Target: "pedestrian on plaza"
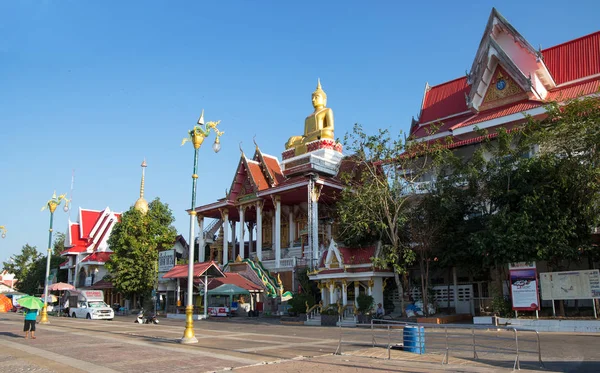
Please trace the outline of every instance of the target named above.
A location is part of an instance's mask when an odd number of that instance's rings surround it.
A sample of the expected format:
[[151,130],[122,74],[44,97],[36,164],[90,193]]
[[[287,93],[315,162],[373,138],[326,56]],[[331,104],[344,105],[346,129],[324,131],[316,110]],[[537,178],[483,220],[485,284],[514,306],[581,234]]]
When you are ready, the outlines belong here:
[[382,303],[378,303],[378,307],[376,311],[376,317],[383,317],[385,313],[385,312],[382,306]]
[[36,325],[37,311],[36,309],[30,309],[24,308],[25,319],[24,320],[24,325],[25,339],[27,339],[29,335],[29,332],[31,332],[31,339],[36,339],[35,334]]

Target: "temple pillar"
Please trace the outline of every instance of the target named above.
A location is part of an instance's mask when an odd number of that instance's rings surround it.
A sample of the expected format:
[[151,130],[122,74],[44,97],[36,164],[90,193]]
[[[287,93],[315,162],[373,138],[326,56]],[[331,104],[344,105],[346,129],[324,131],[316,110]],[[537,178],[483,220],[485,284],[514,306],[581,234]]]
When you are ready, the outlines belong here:
[[354,281],[354,288],[355,300],[354,298],[355,307],[358,308],[358,299],[360,287],[359,286],[359,281]]
[[294,210],[293,206],[290,206],[290,209],[288,217],[288,233],[289,237],[288,239],[289,243],[288,247],[291,248],[293,247],[293,243],[295,238],[294,235],[294,215],[293,210]]
[[248,256],[250,259],[254,248],[253,241],[253,236],[254,224],[253,222],[249,222],[247,223],[249,235],[249,247]]
[[374,282],[371,278],[368,282],[368,295],[371,296],[372,296],[373,290]]
[[373,279],[373,286],[372,295],[374,302],[375,305],[382,303],[383,305],[383,280],[381,277],[377,277]]
[[228,211],[227,209],[223,209],[219,212],[221,212],[221,216],[223,221],[222,227],[223,231],[222,234],[223,240],[222,257],[223,261],[223,265],[227,264],[228,260],[229,260],[228,255],[229,231],[229,222]]
[[342,282],[342,303],[344,306],[347,305],[347,283],[346,279],[343,279]]
[[325,282],[319,284],[321,292],[321,301],[323,302],[323,306],[327,306],[329,303],[328,293],[327,288],[327,283]]
[[231,235],[232,243],[231,260],[235,260],[236,258],[236,246],[237,238],[236,221],[231,221]]
[[198,214],[197,219],[199,227],[199,234],[198,238],[199,242],[199,247],[198,262],[205,262],[206,260],[205,246],[204,233],[204,216]]
[[262,261],[262,210],[264,202],[262,201],[257,201],[256,203],[257,219],[257,244],[256,242],[257,257],[259,261]]
[[309,176],[308,191],[308,215],[307,219],[308,231],[308,246],[310,247],[312,263],[311,262],[311,267],[315,268],[318,264],[319,255],[318,238],[319,233],[318,230],[318,201],[320,196],[321,186],[316,184],[318,176],[314,174]]
[[275,247],[275,254],[276,268],[280,268],[281,252],[281,202],[279,196],[276,196],[273,198],[275,207],[275,242],[274,240]]
[[245,248],[244,235],[245,231],[244,216],[244,210],[245,210],[243,206],[239,206],[239,216],[240,214],[239,222],[240,220],[239,229],[239,250],[238,254],[243,260],[245,257]]
[[329,284],[330,300],[329,304],[335,304],[336,302],[335,298],[334,300],[335,294],[335,282],[334,280],[330,280]]

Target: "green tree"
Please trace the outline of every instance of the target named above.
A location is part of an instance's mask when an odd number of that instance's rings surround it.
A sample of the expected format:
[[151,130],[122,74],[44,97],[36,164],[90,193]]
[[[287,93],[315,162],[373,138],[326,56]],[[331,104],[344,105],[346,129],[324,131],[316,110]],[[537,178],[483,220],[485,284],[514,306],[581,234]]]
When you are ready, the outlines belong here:
[[143,214],[132,207],[121,216],[121,220],[114,228],[108,241],[109,246],[113,253],[106,265],[107,270],[111,273],[111,280],[117,290],[129,297],[135,294],[145,297],[154,289],[157,281],[157,270],[158,252],[172,247],[176,237],[176,230],[172,225],[174,218],[172,213],[167,204],[163,203],[157,198],[151,202],[147,213]]
[[[27,244],[22,247],[21,253],[19,254],[12,255],[8,261],[3,263],[3,269],[8,271],[10,273],[14,273],[17,280],[21,282],[26,278],[29,271],[33,268],[36,261],[41,257],[41,253],[38,252],[36,247]],[[18,282],[16,286],[20,290],[20,285]]]
[[407,229],[410,207],[414,200],[414,192],[419,192],[419,186],[429,185],[416,182],[426,181],[440,160],[450,155],[443,143],[405,142],[401,135],[393,139],[388,130],[381,130],[375,135],[367,135],[360,125],[355,125],[352,133],[346,135],[344,141],[346,149],[354,154],[346,160],[350,167],[343,171],[341,177],[346,187],[341,193],[337,203],[337,215],[339,227],[339,238],[347,245],[357,247],[370,244],[379,239],[382,243],[382,255],[374,260],[377,266],[393,268],[397,287],[403,299],[407,297],[407,269],[415,261],[415,253],[411,246]]
[[[45,284],[47,257],[40,254],[34,262],[24,278],[18,283],[18,289],[25,293],[35,295],[43,293],[43,288]],[[65,234],[58,232],[53,243],[53,249],[50,261],[50,269],[58,271],[57,272],[56,282],[67,282],[67,273],[64,271],[59,271],[59,265],[66,260],[60,256],[60,251],[64,249]]]

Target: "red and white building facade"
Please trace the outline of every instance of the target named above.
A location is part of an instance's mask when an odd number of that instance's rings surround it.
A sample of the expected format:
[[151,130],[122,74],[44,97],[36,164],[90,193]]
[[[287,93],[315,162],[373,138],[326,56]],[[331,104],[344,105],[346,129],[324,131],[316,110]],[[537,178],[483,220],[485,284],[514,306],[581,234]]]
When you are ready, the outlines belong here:
[[120,220],[121,213],[114,212],[108,207],[102,210],[79,209],[79,217],[78,222],[70,222],[65,242],[65,250],[60,254],[67,259],[60,265],[60,269],[67,270],[68,276],[68,283],[78,288],[93,286],[102,280],[108,273],[104,266],[112,253],[107,242],[114,227]]

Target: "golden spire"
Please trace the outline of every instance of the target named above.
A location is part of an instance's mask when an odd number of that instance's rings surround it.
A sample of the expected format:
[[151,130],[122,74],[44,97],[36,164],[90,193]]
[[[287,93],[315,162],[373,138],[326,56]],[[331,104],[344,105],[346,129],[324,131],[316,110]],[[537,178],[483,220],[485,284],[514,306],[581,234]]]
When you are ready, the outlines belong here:
[[317,94],[321,94],[324,100],[328,99],[326,94],[323,90],[320,82],[320,78],[318,78],[318,82],[316,90],[313,93],[313,95]]
[[145,173],[145,169],[147,166],[145,159],[144,160],[141,165],[142,169],[142,174],[140,190],[140,197],[136,202],[134,206],[135,209],[139,211],[143,214],[146,214],[148,211],[148,204],[146,200],[144,198],[144,191]]

